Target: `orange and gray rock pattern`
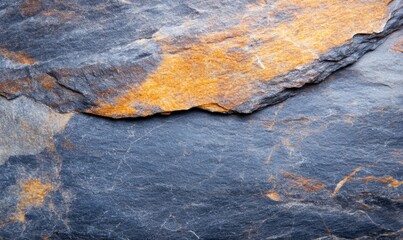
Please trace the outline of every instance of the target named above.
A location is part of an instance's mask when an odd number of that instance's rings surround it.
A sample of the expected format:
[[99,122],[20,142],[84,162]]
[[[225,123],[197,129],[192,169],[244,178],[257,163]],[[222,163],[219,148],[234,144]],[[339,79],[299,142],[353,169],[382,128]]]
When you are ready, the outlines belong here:
[[138,1],[128,0],[98,1],[3,0],[0,4],[0,94],[10,99],[23,95],[45,104],[61,112],[83,112],[115,118],[147,116],[159,113],[168,113],[197,107],[215,112],[231,112],[248,113],[283,100],[291,95],[292,90],[308,83],[320,82],[334,71],[354,62],[365,53],[375,48],[385,36],[401,27],[403,20],[402,2],[398,0],[278,0],[274,1],[256,0],[187,0],[166,0]]
[[[250,115],[224,115],[195,110],[139,119],[111,119],[80,113],[63,115],[42,104],[25,97],[0,101],[0,143],[2,158],[0,168],[0,239],[316,239],[399,239],[403,237],[402,205],[403,161],[403,82],[402,75],[403,57],[401,49],[403,34],[401,30],[394,33],[379,47],[361,58],[357,63],[334,74],[321,84],[288,91],[295,97]],[[107,75],[112,78],[122,74],[133,74],[129,63],[127,70],[91,70],[99,76]],[[68,81],[63,77],[51,76],[46,77],[53,86],[60,86],[60,94],[83,95],[74,89],[69,92],[54,81]],[[34,17],[46,13],[47,4],[27,9],[25,15]],[[55,21],[74,13],[66,7],[60,9],[56,17],[47,13]],[[39,91],[40,84],[36,83],[43,102],[55,92]],[[127,85],[116,78],[117,89],[125,90]],[[41,62],[34,53],[29,53],[31,61]],[[163,60],[157,65],[149,65],[156,73]],[[100,17],[98,26],[109,26]],[[72,14],[70,22],[81,20]],[[110,112],[117,111],[111,101]],[[74,74],[70,68],[63,74]],[[94,21],[87,16],[81,21]],[[184,54],[182,50],[169,55]],[[80,72],[86,75],[89,68]],[[73,98],[70,106],[76,106]],[[35,82],[31,78],[26,84]],[[80,82],[78,74],[75,82]],[[203,12],[200,5],[198,11]]]

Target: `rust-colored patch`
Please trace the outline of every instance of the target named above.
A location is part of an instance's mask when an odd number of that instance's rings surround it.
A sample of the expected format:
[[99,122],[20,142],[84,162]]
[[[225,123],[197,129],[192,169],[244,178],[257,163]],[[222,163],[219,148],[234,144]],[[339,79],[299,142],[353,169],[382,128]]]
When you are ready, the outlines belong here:
[[[16,95],[20,93],[23,89],[24,87],[24,83],[19,79],[17,80],[11,80],[4,82],[0,82],[0,93],[3,93],[7,95]],[[8,92],[5,92],[6,91]]]
[[25,212],[33,207],[39,207],[43,204],[45,199],[49,194],[50,192],[54,190],[54,186],[49,182],[44,183],[38,179],[30,179],[20,184],[20,188],[21,190],[19,198],[19,202],[17,206],[17,212],[14,216],[12,220],[21,222],[25,222]]
[[358,172],[362,169],[362,167],[358,167],[343,179],[339,182],[338,183],[335,188],[333,193],[332,194],[334,197],[344,185]]
[[46,17],[56,17],[62,22],[68,21],[79,22],[81,16],[77,15],[74,11],[65,11],[54,9],[50,9],[52,10],[43,11],[41,14]]
[[295,187],[304,189],[305,191],[314,192],[318,192],[322,190],[326,187],[326,185],[317,180],[303,177],[286,171],[282,170],[282,174],[291,181],[293,187],[294,186]]
[[[163,53],[163,59],[156,71],[148,76],[140,86],[129,88],[126,94],[118,96],[113,103],[100,101],[97,108],[90,109],[90,113],[108,116],[145,116],[155,113],[156,108],[162,111],[171,111],[184,110],[198,106],[213,111],[225,112],[243,103],[258,91],[257,83],[267,81],[313,61],[332,48],[347,42],[357,33],[371,33],[379,31],[383,28],[388,14],[388,4],[391,0],[370,0],[366,1],[340,0],[281,0],[274,3],[271,9],[265,7],[264,1],[255,6],[250,6],[248,12],[243,15],[241,19],[235,19],[239,24],[224,31],[211,33],[197,38],[193,37],[180,41],[170,36],[159,33],[154,35],[154,40],[162,45]],[[290,13],[291,20],[277,20],[276,16],[282,12]],[[262,17],[268,18],[267,23],[261,21]],[[145,104],[151,108],[144,108]]]
[[266,193],[265,196],[266,197],[272,200],[277,202],[281,201],[281,197],[277,192],[273,191],[270,191]]
[[40,82],[44,89],[49,91],[55,87],[55,79],[47,74],[43,74],[38,77],[35,79],[39,82]]
[[27,0],[21,5],[20,9],[21,13],[25,16],[34,16],[39,13],[42,9],[42,6],[40,0]]
[[394,50],[394,51],[403,53],[403,37],[401,37],[401,38],[397,40],[397,42],[393,45],[392,50]]
[[29,56],[29,54],[22,52],[12,52],[8,50],[5,48],[0,48],[0,54],[11,61],[16,64],[19,64],[32,65],[36,63],[36,61]]
[[400,187],[403,183],[403,181],[401,181],[397,180],[390,176],[382,178],[378,178],[373,176],[369,176],[362,178],[357,178],[353,180],[361,180],[365,182],[371,182],[369,181],[379,182],[384,184],[388,184],[389,187],[396,188]]

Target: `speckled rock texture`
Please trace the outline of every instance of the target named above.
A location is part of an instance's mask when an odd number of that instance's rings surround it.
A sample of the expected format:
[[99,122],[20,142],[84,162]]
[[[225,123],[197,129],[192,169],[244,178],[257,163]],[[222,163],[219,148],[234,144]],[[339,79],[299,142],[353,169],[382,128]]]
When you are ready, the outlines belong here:
[[197,107],[215,112],[230,112],[249,113],[268,105],[272,105],[289,97],[292,90],[309,83],[320,82],[334,71],[354,62],[366,52],[375,48],[384,37],[402,26],[403,12],[401,0],[277,0],[273,1],[261,0],[108,0],[87,1],[37,0],[1,0],[0,8],[0,94],[10,99],[23,95],[47,105],[61,112],[83,112],[115,118],[147,116],[155,114],[189,109]]
[[[176,0],[154,1],[55,1],[37,0],[19,1],[1,0],[0,5],[0,74],[0,99],[0,239],[36,240],[93,239],[123,240],[134,239],[403,239],[403,38],[401,1],[317,1],[311,0],[245,1]],[[197,109],[176,112],[195,107],[219,113],[213,113]],[[142,118],[132,117],[174,112]],[[337,70],[356,61],[353,65]]]

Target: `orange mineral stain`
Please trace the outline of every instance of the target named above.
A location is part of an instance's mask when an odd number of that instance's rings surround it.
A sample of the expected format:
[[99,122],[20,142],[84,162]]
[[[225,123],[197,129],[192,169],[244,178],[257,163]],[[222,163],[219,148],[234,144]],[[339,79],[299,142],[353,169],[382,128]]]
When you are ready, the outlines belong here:
[[270,191],[266,193],[265,196],[270,199],[277,202],[281,201],[281,197],[278,193],[273,191]]
[[282,170],[282,174],[291,181],[292,186],[294,187],[301,188],[306,191],[313,192],[318,192],[324,189],[325,189],[326,185],[319,181],[314,179],[307,178]]
[[358,179],[356,180],[361,180],[365,182],[379,182],[384,184],[388,184],[389,187],[396,188],[400,187],[403,183],[403,181],[401,181],[397,180],[390,176],[382,178],[378,178],[373,176],[369,176],[367,177]]
[[362,167],[359,167],[357,168],[344,178],[339,182],[338,183],[335,188],[332,195],[335,196],[344,185],[358,172],[362,170]]
[[[127,116],[145,116],[160,112],[168,112],[199,107],[212,111],[225,112],[238,106],[253,96],[258,91],[262,91],[258,88],[259,82],[264,82],[310,63],[331,49],[349,41],[356,33],[371,33],[381,31],[389,14],[388,7],[389,0],[331,0],[327,1],[317,0],[279,0],[270,8],[265,8],[265,4],[251,5],[243,16],[233,20],[239,23],[222,32],[215,32],[183,41],[179,44],[167,34],[154,34],[154,41],[159,43],[163,51],[162,60],[158,68],[146,78],[140,86],[129,87],[127,93],[116,97],[113,103],[98,101],[98,107],[89,110],[90,113],[108,116],[122,117]],[[275,16],[283,12],[289,13],[291,20],[276,20]],[[268,18],[266,22],[262,22],[262,18]]]
[[13,218],[14,221],[25,222],[25,212],[33,207],[39,207],[43,205],[45,199],[54,188],[52,184],[48,182],[43,183],[40,179],[30,179],[20,184],[20,189],[21,189],[19,198],[19,202],[17,205],[17,212]]
[[22,52],[12,52],[8,50],[5,48],[0,48],[0,55],[1,55],[16,64],[19,64],[32,65],[36,63],[36,61],[29,56],[29,54]]
[[402,37],[397,41],[396,42],[392,48],[392,50],[398,52],[403,53],[403,37]]

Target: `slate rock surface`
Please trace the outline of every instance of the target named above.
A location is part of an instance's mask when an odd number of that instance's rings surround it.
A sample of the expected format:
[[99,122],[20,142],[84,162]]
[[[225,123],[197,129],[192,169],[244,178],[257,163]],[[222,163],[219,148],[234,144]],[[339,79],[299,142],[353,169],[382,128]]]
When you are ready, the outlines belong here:
[[0,167],[0,239],[327,239],[398,239],[403,237],[402,205],[403,119],[402,43],[403,34],[401,30],[391,35],[380,47],[366,55],[355,64],[336,73],[322,83],[293,91],[299,93],[282,103],[269,107],[250,115],[224,115],[195,110],[141,119],[114,120],[81,113],[67,115],[58,113],[44,105],[26,97],[9,100],[2,99],[0,109],[0,146],[2,159]]
[[275,0],[219,0],[164,0],[138,1],[128,0],[94,1],[78,0],[74,1],[48,0],[1,0],[0,8],[0,94],[10,99],[23,95],[45,104],[61,112],[85,112],[114,118],[147,116],[155,114],[190,109],[196,107],[215,112],[232,112],[249,113],[265,106],[274,104],[290,96],[292,89],[299,88],[307,83],[320,82],[334,71],[354,62],[366,52],[375,48],[385,36],[400,28],[403,22],[402,0],[328,0]]

